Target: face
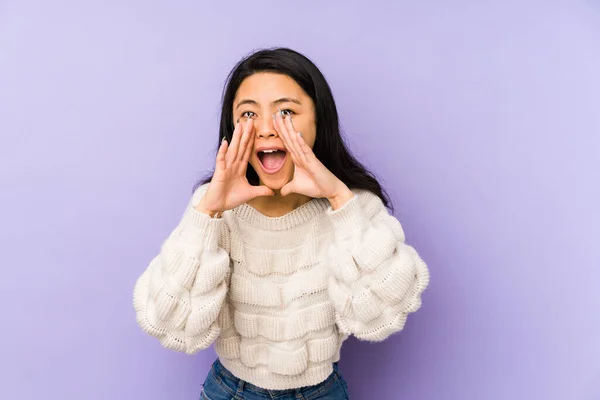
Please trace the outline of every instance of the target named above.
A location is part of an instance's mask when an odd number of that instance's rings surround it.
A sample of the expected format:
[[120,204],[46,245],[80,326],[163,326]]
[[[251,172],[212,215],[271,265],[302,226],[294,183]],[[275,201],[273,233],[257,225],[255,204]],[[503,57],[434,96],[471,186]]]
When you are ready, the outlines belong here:
[[304,141],[312,148],[314,144],[316,136],[315,107],[311,99],[293,79],[286,75],[271,73],[258,73],[252,75],[244,80],[237,91],[233,104],[234,123],[239,118],[241,122],[252,118],[255,138],[253,151],[249,162],[258,174],[261,184],[277,191],[292,179],[294,171],[294,165],[284,146],[283,142],[274,126],[273,116],[280,108],[286,116],[291,116],[295,130],[302,133]]

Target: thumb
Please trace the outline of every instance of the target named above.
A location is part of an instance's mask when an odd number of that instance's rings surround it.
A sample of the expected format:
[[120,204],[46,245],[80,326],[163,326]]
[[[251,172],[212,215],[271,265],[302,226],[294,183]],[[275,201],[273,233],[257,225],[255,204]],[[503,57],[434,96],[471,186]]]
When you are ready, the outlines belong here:
[[285,196],[289,194],[294,192],[294,190],[292,182],[290,182],[286,184],[281,188],[280,192],[282,196]]
[[252,187],[251,194],[253,198],[257,197],[266,196],[272,196],[275,194],[273,190],[263,185],[259,186],[256,186]]

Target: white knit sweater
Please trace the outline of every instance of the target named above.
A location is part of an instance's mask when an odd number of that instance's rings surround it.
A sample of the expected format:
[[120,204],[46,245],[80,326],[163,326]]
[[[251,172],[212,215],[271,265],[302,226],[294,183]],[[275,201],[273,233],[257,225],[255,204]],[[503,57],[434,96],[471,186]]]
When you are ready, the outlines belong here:
[[339,210],[332,211],[327,199],[315,199],[279,218],[267,217],[245,204],[224,213],[222,218],[214,219],[193,209],[207,189],[203,185],[194,194],[180,222],[135,285],[134,304],[138,322],[144,331],[158,338],[164,347],[192,354],[215,343],[215,349],[223,365],[239,378],[265,389],[278,390],[314,385],[324,380],[332,371],[332,363],[339,360],[341,344],[351,334],[362,340],[381,341],[403,328],[408,314],[420,308],[422,292],[430,282],[428,269],[415,250],[407,244],[401,224],[388,213],[380,199],[369,192],[355,190],[355,196]]

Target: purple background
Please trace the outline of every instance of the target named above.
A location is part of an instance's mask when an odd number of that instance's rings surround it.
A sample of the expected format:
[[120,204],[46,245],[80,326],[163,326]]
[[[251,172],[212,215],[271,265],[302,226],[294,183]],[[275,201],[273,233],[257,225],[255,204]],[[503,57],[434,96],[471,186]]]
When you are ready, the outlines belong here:
[[341,367],[354,400],[600,399],[600,263],[599,238],[600,102],[600,7],[597,2],[510,1],[506,2],[426,1],[253,2],[149,1],[46,1],[0,0],[0,153],[2,278],[0,282],[0,398],[113,400],[194,399],[215,355],[211,349],[192,357],[167,351],[137,327],[131,303],[133,284],[181,216],[194,181],[212,165],[222,81],[234,63],[253,48],[284,44],[305,53],[317,63],[331,83],[350,145],[390,190],[409,240],[429,264],[433,278],[420,311],[411,317],[404,332],[376,345],[350,340],[343,347]]

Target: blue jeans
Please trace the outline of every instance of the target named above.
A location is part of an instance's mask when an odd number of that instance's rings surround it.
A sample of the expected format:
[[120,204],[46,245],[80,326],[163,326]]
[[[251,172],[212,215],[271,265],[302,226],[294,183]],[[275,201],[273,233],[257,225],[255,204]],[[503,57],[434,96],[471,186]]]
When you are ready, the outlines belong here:
[[218,358],[213,364],[204,383],[200,397],[201,400],[348,400],[347,384],[339,373],[337,363],[333,364],[334,370],[330,376],[320,383],[316,385],[294,389],[282,390],[269,390],[258,387],[237,378],[219,362]]

